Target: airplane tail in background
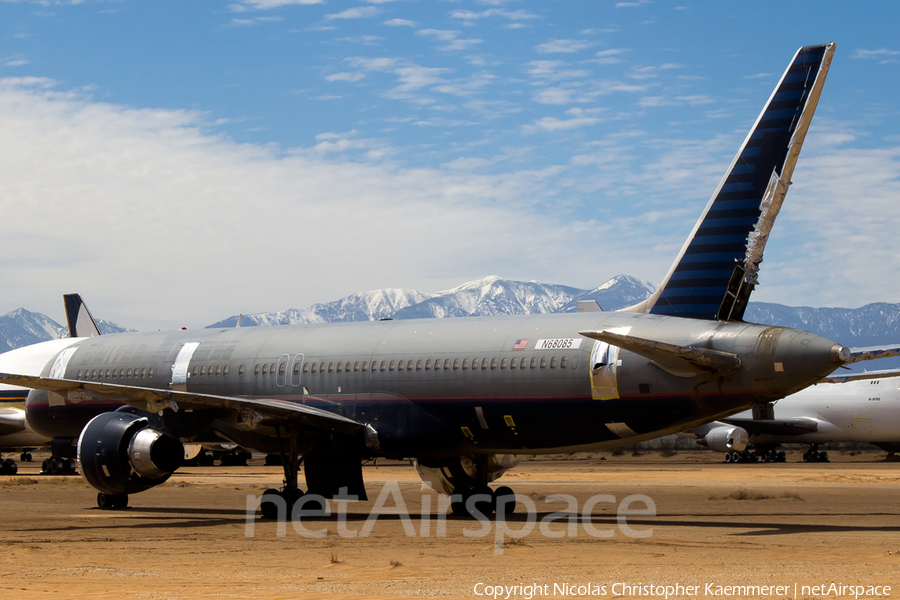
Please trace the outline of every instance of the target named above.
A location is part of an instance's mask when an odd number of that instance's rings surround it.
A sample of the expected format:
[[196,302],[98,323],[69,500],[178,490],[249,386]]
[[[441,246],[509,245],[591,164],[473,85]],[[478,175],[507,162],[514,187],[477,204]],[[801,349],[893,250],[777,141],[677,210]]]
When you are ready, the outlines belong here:
[[70,337],[95,337],[101,335],[99,328],[83,300],[80,294],[66,294],[63,296],[69,333]]
[[738,321],[742,319],[750,294],[754,288],[768,235],[785,197],[797,159],[819,99],[835,48],[835,43],[800,47],[769,99],[662,283],[651,297],[625,311],[724,321]]

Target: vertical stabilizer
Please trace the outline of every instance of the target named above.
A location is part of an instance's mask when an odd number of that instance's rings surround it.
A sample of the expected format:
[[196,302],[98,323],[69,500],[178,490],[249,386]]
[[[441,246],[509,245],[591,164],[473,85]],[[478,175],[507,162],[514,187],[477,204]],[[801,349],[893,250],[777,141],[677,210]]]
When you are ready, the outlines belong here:
[[93,337],[101,335],[98,327],[86,305],[83,301],[80,294],[66,294],[63,296],[69,333],[70,337]]
[[769,233],[787,192],[794,167],[818,101],[834,53],[835,43],[802,47],[798,50],[731,164],[660,287],[646,301],[624,310],[699,319],[741,320],[750,295],[757,281],[758,270]]

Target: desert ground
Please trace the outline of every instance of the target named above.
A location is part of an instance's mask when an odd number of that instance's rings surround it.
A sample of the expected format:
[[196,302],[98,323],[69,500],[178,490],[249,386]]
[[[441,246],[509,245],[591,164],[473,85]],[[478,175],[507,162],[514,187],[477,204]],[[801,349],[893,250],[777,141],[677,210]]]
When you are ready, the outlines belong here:
[[[247,516],[247,503],[282,480],[281,467],[266,467],[258,456],[245,467],[184,467],[162,486],[131,496],[128,509],[107,512],[96,508],[96,493],[78,476],[39,476],[40,454],[33,463],[20,463],[18,475],[0,477],[0,561],[0,598],[142,599],[227,598],[271,599],[641,597],[668,598],[703,597],[818,598],[855,597],[860,589],[827,586],[862,586],[864,598],[900,597],[900,462],[887,461],[883,452],[832,454],[831,464],[804,464],[796,451],[782,464],[725,464],[712,452],[683,452],[667,457],[658,451],[636,456],[606,453],[526,460],[500,480],[525,498],[505,524],[442,516],[437,494],[423,489],[414,469],[405,462],[382,462],[364,467],[369,501],[345,503],[345,516],[306,517],[280,524]],[[533,529],[521,538],[515,531],[528,530],[527,503],[535,506]],[[567,494],[570,500],[549,502],[553,494]]]

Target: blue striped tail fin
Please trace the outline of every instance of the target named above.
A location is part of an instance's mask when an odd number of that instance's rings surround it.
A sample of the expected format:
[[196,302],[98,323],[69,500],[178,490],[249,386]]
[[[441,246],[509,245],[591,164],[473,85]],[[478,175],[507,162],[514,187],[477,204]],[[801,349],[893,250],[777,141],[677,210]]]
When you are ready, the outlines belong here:
[[835,43],[800,48],[782,77],[661,285],[649,299],[625,310],[700,319],[741,320],[750,294],[757,282],[757,273],[767,238],[785,196],[796,161],[818,101],[834,53]]

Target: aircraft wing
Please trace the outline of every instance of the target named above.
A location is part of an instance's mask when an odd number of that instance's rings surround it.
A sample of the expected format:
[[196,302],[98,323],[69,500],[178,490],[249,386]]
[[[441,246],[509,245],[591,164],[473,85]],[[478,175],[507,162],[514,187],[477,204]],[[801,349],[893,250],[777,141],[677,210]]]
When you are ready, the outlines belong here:
[[727,418],[721,420],[721,422],[740,427],[747,431],[750,435],[800,435],[817,431],[818,425],[815,420],[806,418],[759,420],[755,420],[751,418]]
[[354,433],[364,428],[364,424],[327,411],[308,406],[300,402],[281,399],[254,399],[145,388],[125,385],[57,379],[0,373],[0,381],[18,386],[49,391],[64,396],[71,402],[78,402],[95,396],[120,401],[141,411],[156,412],[165,408],[184,409],[225,408],[235,410],[246,410],[256,412],[261,421],[271,420],[338,433]]
[[900,356],[900,343],[895,345],[862,347],[854,348],[850,348],[851,358],[844,364],[849,364],[864,361]]
[[868,371],[860,373],[849,373],[842,375],[837,371],[820,381],[824,383],[846,383],[852,381],[864,380],[880,378],[900,377],[900,369],[889,369],[885,370]]
[[700,348],[693,348],[604,331],[580,331],[580,335],[608,343],[639,355],[651,360],[663,369],[677,376],[688,377],[704,373],[728,372],[739,368],[741,364],[740,357],[731,353]]
[[5,435],[17,433],[25,430],[25,412],[20,409],[9,408],[0,410],[0,435]]

